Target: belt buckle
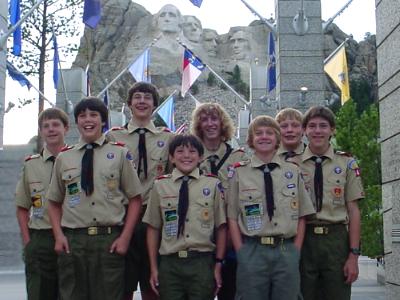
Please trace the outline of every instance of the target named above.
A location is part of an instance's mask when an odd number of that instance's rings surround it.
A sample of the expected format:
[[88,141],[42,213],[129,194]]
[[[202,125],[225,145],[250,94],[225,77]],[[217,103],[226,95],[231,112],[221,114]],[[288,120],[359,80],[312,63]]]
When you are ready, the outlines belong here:
[[314,233],[317,234],[321,235],[322,234],[328,234],[328,228],[320,226],[316,227],[314,227]]
[[181,258],[187,258],[188,256],[188,251],[184,250],[182,250],[178,252],[178,257]]
[[112,227],[107,227],[107,234],[111,234],[112,232]]
[[88,227],[88,235],[97,235],[98,233],[98,228],[96,227]]
[[274,245],[275,243],[274,237],[261,237],[261,244],[266,245]]

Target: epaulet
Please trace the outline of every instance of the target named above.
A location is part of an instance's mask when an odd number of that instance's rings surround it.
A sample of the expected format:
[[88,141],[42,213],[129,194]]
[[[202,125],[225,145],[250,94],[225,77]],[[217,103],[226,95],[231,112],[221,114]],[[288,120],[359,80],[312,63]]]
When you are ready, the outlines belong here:
[[240,152],[244,153],[245,151],[243,147],[239,147],[241,148],[238,148],[232,151],[235,152]]
[[125,143],[118,141],[116,142],[110,142],[111,146],[112,145],[123,147],[125,146]]
[[119,126],[115,126],[111,128],[110,131],[113,131],[122,130],[125,128],[120,126]]
[[348,157],[352,157],[352,154],[351,153],[337,150],[335,150],[334,153],[340,155]]
[[209,174],[205,174],[205,176],[209,177],[218,178],[218,176],[211,173],[207,173]]
[[34,155],[30,155],[25,158],[25,161],[27,161],[41,157],[40,156],[40,154],[32,154]]
[[235,169],[236,168],[247,165],[249,163],[246,161],[242,161],[238,162],[236,162],[232,165]]
[[167,127],[161,127],[161,131],[166,132],[173,132]]
[[62,148],[60,152],[64,152],[74,148],[74,146],[66,146]]
[[172,174],[166,174],[164,175],[158,176],[156,179],[158,180],[170,178],[172,177]]

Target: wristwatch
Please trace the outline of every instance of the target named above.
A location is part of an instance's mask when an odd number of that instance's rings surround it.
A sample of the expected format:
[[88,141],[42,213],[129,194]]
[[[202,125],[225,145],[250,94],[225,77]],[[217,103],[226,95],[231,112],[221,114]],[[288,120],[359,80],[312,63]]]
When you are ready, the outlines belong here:
[[350,248],[350,252],[355,255],[360,255],[361,253],[361,252],[360,248]]
[[224,264],[225,262],[225,260],[224,259],[216,258],[215,259],[215,263],[219,263]]

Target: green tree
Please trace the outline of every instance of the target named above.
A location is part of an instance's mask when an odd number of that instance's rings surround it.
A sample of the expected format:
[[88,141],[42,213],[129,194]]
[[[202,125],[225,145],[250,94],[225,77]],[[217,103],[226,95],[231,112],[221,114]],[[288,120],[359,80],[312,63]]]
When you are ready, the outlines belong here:
[[245,96],[245,98],[249,99],[250,91],[249,86],[242,80],[241,75],[241,71],[239,66],[237,65],[236,64],[232,72],[226,72],[229,76],[229,77],[227,81],[237,92]]
[[207,79],[207,85],[210,86],[215,86],[217,82],[216,81],[216,76],[211,72],[210,72]]
[[380,182],[381,176],[381,161],[380,146],[378,142],[379,132],[379,114],[376,104],[370,104],[364,111],[359,114],[357,112],[357,105],[350,99],[340,110],[337,115],[337,124],[336,143],[340,149],[351,152],[357,158],[362,174],[362,178],[365,191],[365,199],[359,202],[361,214],[361,232],[362,250],[363,254],[373,258],[383,254],[383,223],[381,209],[382,211],[382,194]]

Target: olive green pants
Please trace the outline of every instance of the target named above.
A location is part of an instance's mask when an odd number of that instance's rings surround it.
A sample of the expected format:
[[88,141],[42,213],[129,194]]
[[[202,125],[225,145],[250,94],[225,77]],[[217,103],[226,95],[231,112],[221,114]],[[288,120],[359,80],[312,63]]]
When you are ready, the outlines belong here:
[[307,225],[305,238],[302,249],[302,253],[300,266],[301,276],[301,290],[305,300],[350,300],[351,292],[351,285],[346,284],[343,268],[349,253],[349,248],[348,233],[345,225],[328,225],[328,234],[315,234],[313,226]]
[[300,253],[295,247],[292,239],[283,241],[276,246],[264,245],[260,243],[260,239],[244,238],[244,243],[237,253],[237,260],[238,264],[237,271],[237,298],[243,300],[297,300],[299,292],[300,284],[299,263]]
[[215,266],[212,254],[210,253],[206,255],[201,255],[196,257],[180,258],[176,255],[161,256],[159,270],[159,284],[160,300],[214,300],[214,294],[215,285],[214,276],[214,266]]
[[110,253],[110,247],[115,239],[119,236],[120,232],[114,232],[110,234],[89,236],[83,232],[70,230],[64,231],[69,243],[70,253],[68,254],[64,253],[59,255],[58,262],[59,272],[60,300],[122,300],[124,292],[124,278],[125,262],[124,257],[114,253]]
[[38,230],[30,229],[30,241],[26,246],[24,250],[25,264],[26,283],[28,298],[28,300],[56,300],[58,296],[57,260],[57,255],[54,249],[54,239],[51,230]]

